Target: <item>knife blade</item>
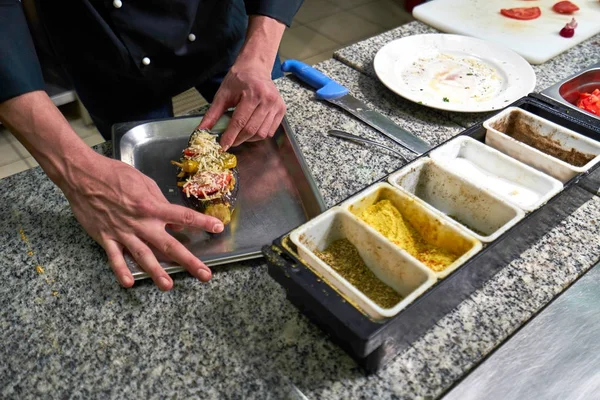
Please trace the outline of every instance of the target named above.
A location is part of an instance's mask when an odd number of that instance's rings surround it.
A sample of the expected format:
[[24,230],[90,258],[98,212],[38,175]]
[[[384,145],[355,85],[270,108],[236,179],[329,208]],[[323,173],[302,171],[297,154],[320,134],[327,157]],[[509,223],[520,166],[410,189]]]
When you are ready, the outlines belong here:
[[289,72],[293,74],[316,90],[316,98],[327,101],[339,107],[383,134],[398,144],[419,155],[424,153],[432,148],[429,144],[408,131],[398,126],[390,119],[371,109],[361,101],[352,96],[347,88],[312,67],[305,64],[297,60],[289,59],[284,62],[281,67],[284,72]]

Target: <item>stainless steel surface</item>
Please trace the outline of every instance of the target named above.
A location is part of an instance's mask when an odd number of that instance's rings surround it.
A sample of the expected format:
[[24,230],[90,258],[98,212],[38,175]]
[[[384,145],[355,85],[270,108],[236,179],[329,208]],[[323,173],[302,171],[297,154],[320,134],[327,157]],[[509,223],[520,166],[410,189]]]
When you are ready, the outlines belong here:
[[388,151],[393,153],[399,157],[405,159],[403,155],[399,152],[387,146],[369,139],[363,138],[359,136],[343,131],[339,130],[329,130],[328,135],[363,144],[368,144],[376,146],[384,149]]
[[66,104],[76,101],[76,94],[74,90],[68,90],[61,87],[57,85],[47,83],[45,89],[48,95],[57,107]]
[[600,318],[600,265],[599,263],[518,332],[444,397],[443,400],[496,399],[506,400],[517,399],[600,399]]
[[350,95],[346,95],[337,99],[327,100],[340,107],[359,119],[385,135],[400,145],[419,155],[425,153],[432,147],[426,142],[404,129],[397,125],[391,120],[377,112],[370,109],[363,103]]
[[575,105],[580,92],[590,92],[597,88],[600,89],[600,63],[597,63],[563,80],[540,92],[541,95],[548,97],[580,113],[600,119],[600,116],[588,112],[579,108]]
[[[273,139],[241,145],[231,150],[237,156],[240,179],[239,197],[231,222],[222,234],[209,234],[205,232],[171,233],[209,266],[261,257],[261,247],[272,242],[276,238],[325,210],[325,204],[304,161],[290,128],[285,120]],[[128,163],[155,180],[170,203],[183,205],[180,191],[176,184],[175,167],[170,164],[170,160],[177,160],[186,146],[190,134],[201,120],[199,116],[144,123],[122,132],[116,130],[114,134],[114,157]],[[128,263],[136,280],[149,277],[128,256]],[[181,271],[182,267],[171,262],[161,261],[161,265],[169,273]],[[226,126],[228,118],[223,118],[213,130],[221,133]]]

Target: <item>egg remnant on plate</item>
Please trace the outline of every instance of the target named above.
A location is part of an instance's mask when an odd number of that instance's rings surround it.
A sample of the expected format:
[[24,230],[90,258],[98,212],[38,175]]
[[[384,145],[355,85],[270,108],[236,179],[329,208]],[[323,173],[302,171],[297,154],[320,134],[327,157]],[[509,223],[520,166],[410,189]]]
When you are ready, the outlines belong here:
[[403,83],[410,91],[415,93],[427,103],[450,102],[460,104],[478,103],[491,100],[502,90],[505,80],[494,67],[474,57],[466,55],[456,55],[440,52],[436,54],[420,58],[404,68],[400,73]]

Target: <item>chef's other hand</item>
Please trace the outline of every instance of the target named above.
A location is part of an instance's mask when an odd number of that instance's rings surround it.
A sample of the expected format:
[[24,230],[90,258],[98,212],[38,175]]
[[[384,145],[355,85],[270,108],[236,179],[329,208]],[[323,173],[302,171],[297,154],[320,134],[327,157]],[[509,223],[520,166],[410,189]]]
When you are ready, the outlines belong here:
[[122,286],[129,287],[135,282],[124,260],[123,251],[127,249],[162,291],[172,289],[173,281],[160,265],[152,249],[182,266],[201,281],[208,281],[211,277],[211,270],[167,232],[165,228],[178,229],[189,227],[217,233],[224,229],[220,220],[168,202],[154,181],[126,163],[96,153],[73,130],[45,91],[40,90],[26,93],[0,103],[0,120],[19,140],[35,158],[51,180],[62,190],[69,202],[76,218],[90,236],[104,248],[115,275]]
[[211,279],[211,270],[164,229],[168,225],[196,228],[215,233],[221,232],[224,228],[220,220],[200,213],[183,206],[170,204],[163,195],[155,181],[146,176],[134,168],[118,160],[113,160],[95,153],[89,154],[97,154],[79,169],[70,171],[76,179],[65,185],[61,185],[77,219],[83,227],[106,251],[110,265],[116,277],[122,286],[131,287],[135,281],[124,260],[123,250],[127,249],[142,268],[146,271],[161,290],[171,290],[173,281],[160,265],[150,247],[155,248],[170,259],[183,266],[187,271],[200,280],[205,282]]
[[273,136],[283,118],[286,109],[285,104],[271,78],[272,70],[285,25],[276,19],[260,15],[249,16],[246,39],[235,62],[221,84],[209,109],[199,127],[205,129],[211,129],[222,115],[231,107],[236,107],[228,127],[221,137],[220,143],[225,151],[232,146],[236,146],[246,141],[257,141]]
[[273,136],[281,122],[286,110],[285,104],[271,78],[271,71],[244,65],[240,66],[234,65],[227,74],[215,96],[213,103],[203,119],[199,127],[203,129],[211,129],[221,116],[231,107],[235,107],[231,120],[220,141],[221,146],[225,150],[233,146],[237,146],[246,141],[259,141]]

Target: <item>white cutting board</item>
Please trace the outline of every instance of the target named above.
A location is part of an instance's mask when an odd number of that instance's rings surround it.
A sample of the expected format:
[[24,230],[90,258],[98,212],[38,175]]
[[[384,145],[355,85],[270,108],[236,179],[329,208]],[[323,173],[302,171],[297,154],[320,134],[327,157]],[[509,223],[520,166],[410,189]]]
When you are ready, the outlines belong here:
[[[413,17],[443,32],[465,35],[495,42],[507,46],[519,54],[532,64],[541,64],[600,32],[600,0],[571,0],[581,9],[571,15],[562,15],[553,11],[552,6],[559,0],[434,0],[413,8]],[[538,6],[543,14],[535,20],[523,21],[507,18],[500,14],[500,8],[532,7]],[[563,38],[558,33],[573,16],[579,25],[575,31],[575,36],[571,38]]]

